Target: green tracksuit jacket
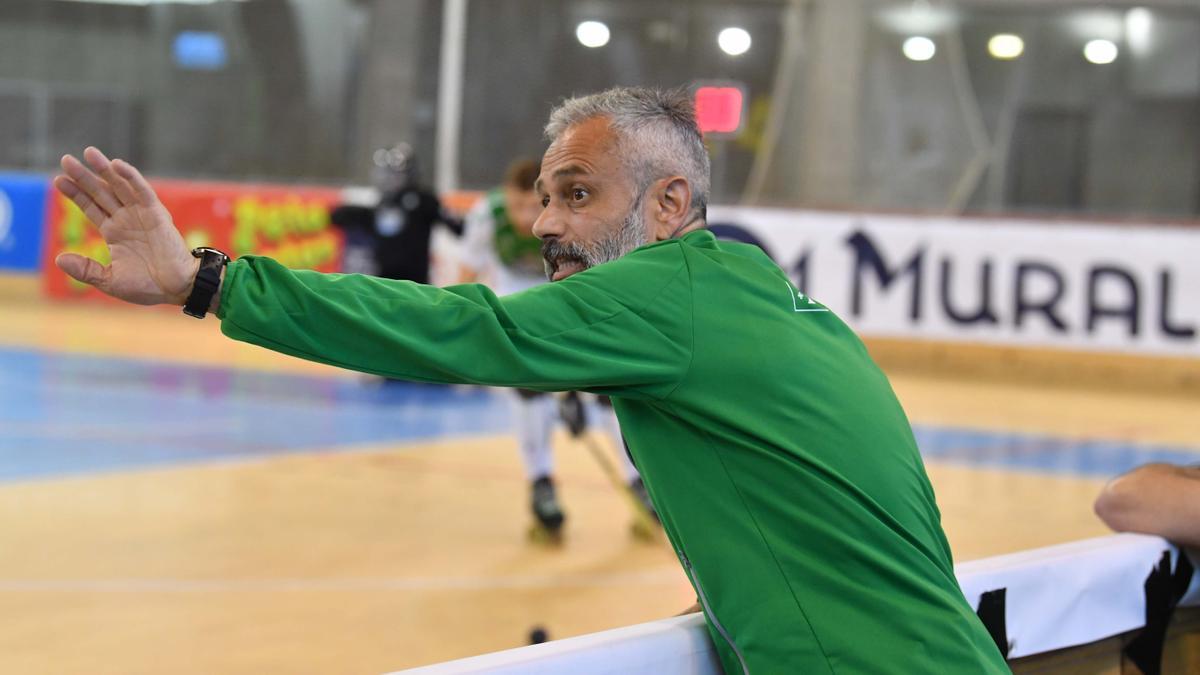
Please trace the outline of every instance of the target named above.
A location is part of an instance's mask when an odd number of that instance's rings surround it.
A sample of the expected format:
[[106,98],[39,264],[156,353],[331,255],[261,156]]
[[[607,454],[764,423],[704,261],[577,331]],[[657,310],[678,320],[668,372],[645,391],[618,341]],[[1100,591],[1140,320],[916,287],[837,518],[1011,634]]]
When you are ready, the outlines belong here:
[[1000,653],[960,592],[932,490],[905,415],[885,378],[851,330],[831,312],[798,293],[781,270],[756,247],[718,241],[705,230],[676,239],[645,246],[613,262],[513,295],[499,298],[483,285],[438,288],[360,276],[291,271],[266,258],[243,257],[227,269],[219,310],[225,335],[295,356],[352,369],[409,380],[510,386],[550,391],[582,390],[609,395],[663,525],[705,609],[709,629],[726,673],[1008,673]]

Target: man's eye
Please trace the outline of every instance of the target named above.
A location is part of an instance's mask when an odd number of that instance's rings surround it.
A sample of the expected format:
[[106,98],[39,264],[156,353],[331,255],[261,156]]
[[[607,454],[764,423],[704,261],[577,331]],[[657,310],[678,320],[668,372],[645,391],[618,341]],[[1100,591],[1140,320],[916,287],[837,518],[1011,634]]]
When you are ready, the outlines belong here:
[[586,198],[588,194],[587,191],[581,188],[576,188],[572,190],[572,199],[575,201],[581,201]]
[[541,200],[541,204],[542,208],[546,208],[548,207],[550,202],[550,198],[548,196],[544,196]]

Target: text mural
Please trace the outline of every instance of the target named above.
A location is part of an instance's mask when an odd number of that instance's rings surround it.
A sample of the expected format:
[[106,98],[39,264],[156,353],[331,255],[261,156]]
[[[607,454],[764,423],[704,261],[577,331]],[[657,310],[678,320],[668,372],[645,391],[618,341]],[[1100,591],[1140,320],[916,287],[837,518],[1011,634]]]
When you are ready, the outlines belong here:
[[799,289],[834,310],[863,335],[1200,357],[1200,229],[1160,227],[1039,223],[1015,220],[928,218],[763,209],[713,207],[708,217],[717,235],[758,244],[786,270]]

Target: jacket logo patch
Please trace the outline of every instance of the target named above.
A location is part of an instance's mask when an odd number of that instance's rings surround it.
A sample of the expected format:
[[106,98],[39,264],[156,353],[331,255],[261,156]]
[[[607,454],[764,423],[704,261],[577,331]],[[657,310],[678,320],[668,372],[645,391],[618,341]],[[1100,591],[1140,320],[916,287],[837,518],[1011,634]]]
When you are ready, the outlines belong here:
[[788,283],[787,285],[789,293],[792,299],[793,306],[793,310],[798,313],[803,312],[829,312],[830,310],[821,306],[803,293],[795,289]]

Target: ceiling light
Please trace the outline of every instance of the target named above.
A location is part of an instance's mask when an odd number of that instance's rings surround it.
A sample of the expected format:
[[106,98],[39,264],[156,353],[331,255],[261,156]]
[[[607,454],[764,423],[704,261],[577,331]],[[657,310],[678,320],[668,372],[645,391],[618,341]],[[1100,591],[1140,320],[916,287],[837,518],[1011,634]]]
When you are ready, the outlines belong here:
[[598,48],[607,44],[610,39],[610,31],[606,24],[598,21],[585,21],[578,24],[576,31],[576,36],[580,43],[589,48]]
[[737,27],[729,27],[720,31],[718,35],[718,44],[722,51],[731,56],[737,56],[743,54],[748,51],[751,45],[751,35],[744,29]]
[[1111,41],[1103,39],[1095,39],[1088,42],[1084,48],[1084,55],[1086,60],[1093,64],[1102,65],[1111,63],[1115,61],[1119,52],[1117,45]]
[[1024,50],[1024,43],[1022,38],[1013,34],[996,34],[989,39],[988,47],[989,54],[994,58],[1001,60],[1012,60],[1021,56]]
[[904,41],[902,49],[905,56],[912,61],[927,61],[933,58],[936,53],[936,44],[930,39],[923,36],[913,36]]

